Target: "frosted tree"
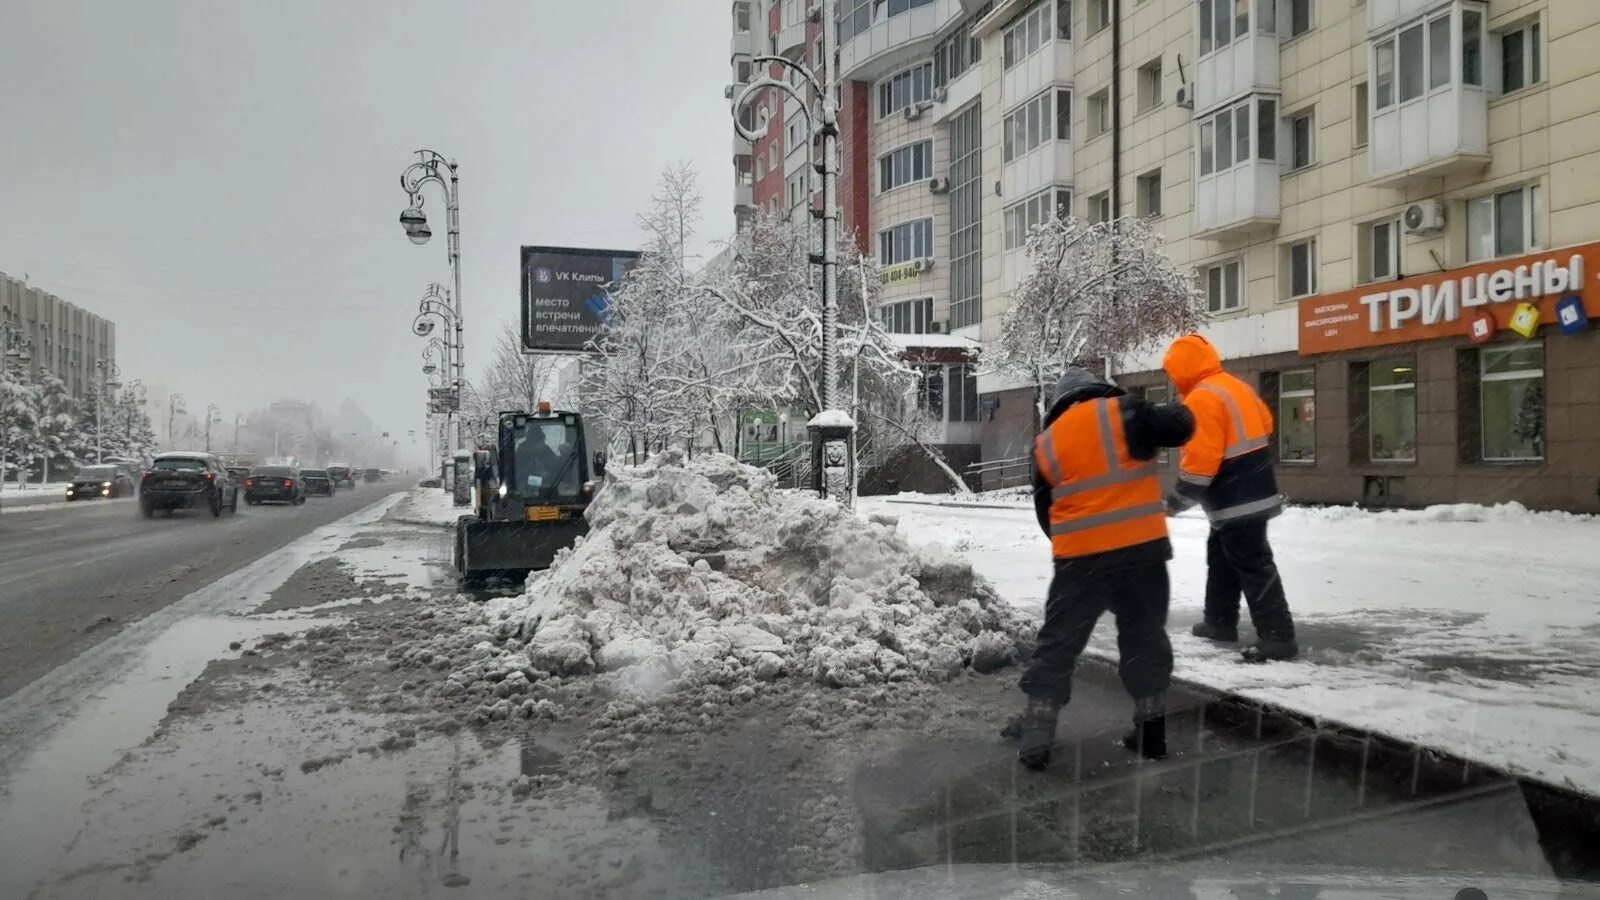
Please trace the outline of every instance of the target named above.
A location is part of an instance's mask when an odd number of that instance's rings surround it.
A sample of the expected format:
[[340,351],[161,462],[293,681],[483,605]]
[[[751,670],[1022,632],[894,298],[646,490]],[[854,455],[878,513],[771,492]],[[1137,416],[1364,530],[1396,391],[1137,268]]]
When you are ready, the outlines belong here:
[[64,381],[52,371],[41,372],[38,388],[38,445],[43,464],[42,475],[44,481],[49,482],[52,466],[58,470],[68,467],[75,461],[76,404]]
[[20,482],[24,479],[26,467],[37,452],[40,440],[39,425],[39,389],[25,364],[0,357],[0,482],[9,474]]
[[1069,218],[1049,220],[1033,230],[1026,247],[1032,268],[1015,291],[1001,323],[1001,334],[988,354],[987,367],[1025,379],[1037,390],[1037,413],[1041,424],[1048,407],[1050,390],[1066,364],[1100,364],[1109,368],[1118,357],[1146,350],[1167,339],[1198,327],[1205,319],[1204,303],[1188,272],[1179,268],[1163,251],[1161,237],[1145,220],[1129,219],[1094,224]]

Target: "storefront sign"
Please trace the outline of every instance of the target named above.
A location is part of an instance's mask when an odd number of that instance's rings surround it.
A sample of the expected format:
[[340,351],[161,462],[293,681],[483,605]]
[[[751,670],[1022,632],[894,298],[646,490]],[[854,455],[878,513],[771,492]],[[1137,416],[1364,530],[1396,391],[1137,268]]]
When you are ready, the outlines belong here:
[[1302,355],[1467,335],[1478,338],[1475,314],[1486,311],[1499,329],[1509,327],[1517,304],[1525,301],[1537,309],[1539,323],[1556,323],[1558,299],[1566,295],[1577,297],[1586,316],[1600,316],[1600,242],[1362,287],[1299,301],[1299,351]]

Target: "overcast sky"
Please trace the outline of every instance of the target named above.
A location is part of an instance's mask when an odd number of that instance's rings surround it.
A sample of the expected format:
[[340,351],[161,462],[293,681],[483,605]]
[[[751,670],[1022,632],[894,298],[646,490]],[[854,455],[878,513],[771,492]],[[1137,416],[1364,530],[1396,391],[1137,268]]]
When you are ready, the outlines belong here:
[[192,411],[214,401],[229,416],[282,397],[316,400],[330,412],[349,396],[386,430],[421,429],[425,379],[410,322],[428,281],[448,281],[442,194],[431,187],[424,196],[435,239],[421,248],[407,241],[396,219],[406,202],[397,180],[419,146],[459,160],[468,372],[484,364],[494,332],[518,315],[518,246],[527,243],[634,249],[642,240],[636,222],[663,165],[684,159],[700,172],[706,243],[732,229],[731,128],[722,89],[728,77],[729,4],[717,0],[5,0],[0,3],[0,269],[116,321],[123,374],[183,392]]

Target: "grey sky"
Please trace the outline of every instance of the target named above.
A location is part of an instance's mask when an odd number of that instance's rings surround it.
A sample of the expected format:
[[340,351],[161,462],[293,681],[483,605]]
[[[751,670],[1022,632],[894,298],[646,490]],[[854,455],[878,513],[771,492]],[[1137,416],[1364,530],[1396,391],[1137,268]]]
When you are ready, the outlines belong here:
[[123,371],[186,393],[191,410],[218,402],[228,416],[283,396],[317,400],[329,411],[350,396],[382,427],[401,431],[422,426],[421,343],[407,328],[427,281],[447,281],[442,195],[430,187],[426,206],[436,237],[425,248],[409,244],[396,220],[405,200],[397,179],[417,147],[434,148],[460,162],[468,369],[482,365],[496,328],[518,315],[518,245],[532,243],[635,248],[641,239],[635,222],[663,165],[682,158],[700,171],[707,241],[731,229],[726,3],[715,0],[137,0],[8,0],[0,5],[0,268],[116,321]]

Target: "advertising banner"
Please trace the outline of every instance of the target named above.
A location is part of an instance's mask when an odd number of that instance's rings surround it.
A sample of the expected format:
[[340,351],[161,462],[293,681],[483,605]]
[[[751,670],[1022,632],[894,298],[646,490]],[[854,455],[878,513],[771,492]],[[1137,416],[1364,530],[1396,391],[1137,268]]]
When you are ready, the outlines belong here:
[[610,315],[609,290],[619,282],[639,257],[638,252],[610,250],[539,246],[522,246],[521,251],[521,316],[523,349],[532,352],[580,352],[598,333]]
[[[1564,330],[1584,327],[1588,319],[1600,316],[1600,243],[1592,243],[1368,285],[1299,301],[1298,353],[1306,355],[1459,336],[1483,340],[1498,330],[1532,330],[1539,324],[1559,324]],[[1529,322],[1536,311],[1538,324]]]

